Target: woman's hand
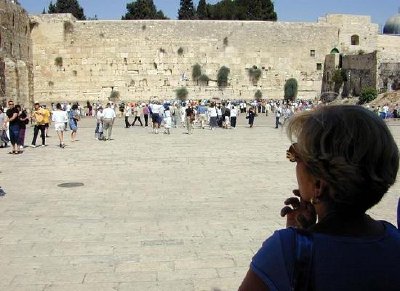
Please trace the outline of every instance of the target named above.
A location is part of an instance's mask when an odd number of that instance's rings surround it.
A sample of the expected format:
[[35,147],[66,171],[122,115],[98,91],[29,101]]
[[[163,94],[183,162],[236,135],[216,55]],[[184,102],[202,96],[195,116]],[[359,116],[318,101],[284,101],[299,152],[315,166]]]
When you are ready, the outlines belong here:
[[287,227],[294,227],[304,229],[308,228],[316,223],[316,214],[314,206],[309,202],[305,201],[301,198],[300,193],[298,189],[293,190],[293,194],[298,197],[291,197],[285,200],[284,203],[286,206],[281,209],[281,216],[287,218]]

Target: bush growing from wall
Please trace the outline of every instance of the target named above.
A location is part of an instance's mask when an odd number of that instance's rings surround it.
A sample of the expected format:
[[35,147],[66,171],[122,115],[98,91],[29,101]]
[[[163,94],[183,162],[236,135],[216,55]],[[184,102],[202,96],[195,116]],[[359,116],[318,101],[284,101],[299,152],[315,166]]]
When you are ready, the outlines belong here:
[[257,84],[262,75],[262,71],[257,66],[253,66],[253,67],[249,69],[248,73],[249,73],[250,80],[251,80],[253,84]]
[[176,90],[176,98],[182,101],[185,101],[186,100],[188,95],[188,91],[187,91],[186,87],[182,87]]
[[119,99],[120,95],[121,94],[117,91],[112,90],[109,97],[109,100],[114,102]]
[[219,69],[217,77],[217,82],[219,87],[226,87],[228,84],[228,77],[230,73],[230,69],[228,67],[224,66],[223,66]]
[[200,84],[204,85],[208,85],[208,83],[210,80],[210,79],[207,75],[203,74],[201,74],[201,75],[198,79],[198,80],[200,83]]
[[284,99],[286,100],[290,100],[294,101],[297,96],[298,90],[298,84],[296,79],[292,78],[291,78],[287,80],[284,87]]
[[262,94],[261,90],[257,90],[255,93],[254,98],[258,101],[260,101],[262,98]]
[[362,89],[361,94],[359,97],[359,104],[364,104],[370,102],[376,98],[378,94],[376,89],[372,87],[366,87]]
[[55,60],[55,65],[58,67],[62,67],[63,65],[63,58],[61,57],[56,57]]
[[199,82],[199,78],[202,74],[201,70],[201,66],[197,63],[196,64],[192,66],[192,77],[193,81]]

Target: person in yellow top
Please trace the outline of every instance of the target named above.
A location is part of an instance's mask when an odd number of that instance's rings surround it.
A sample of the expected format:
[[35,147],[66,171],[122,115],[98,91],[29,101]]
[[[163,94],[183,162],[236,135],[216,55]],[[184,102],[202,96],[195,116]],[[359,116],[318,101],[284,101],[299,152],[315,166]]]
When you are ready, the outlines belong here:
[[43,118],[44,116],[45,132],[45,136],[48,137],[49,137],[48,132],[49,126],[51,122],[51,114],[50,110],[45,106],[47,105],[43,105],[42,107],[43,113],[44,111],[44,115]]
[[32,113],[32,119],[34,123],[34,134],[33,139],[31,145],[31,147],[35,148],[36,146],[36,141],[39,131],[41,132],[42,146],[46,146],[45,139],[46,138],[45,131],[45,119],[47,115],[47,120],[49,120],[49,117],[46,112],[43,108],[41,108],[39,103],[35,103],[34,105],[34,109]]

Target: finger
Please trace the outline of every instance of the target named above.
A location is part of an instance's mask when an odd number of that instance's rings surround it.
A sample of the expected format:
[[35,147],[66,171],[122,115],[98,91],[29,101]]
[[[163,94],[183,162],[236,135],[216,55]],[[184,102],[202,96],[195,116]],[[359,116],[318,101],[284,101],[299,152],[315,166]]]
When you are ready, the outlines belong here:
[[296,197],[291,197],[287,199],[284,202],[285,205],[290,205],[294,208],[296,209],[300,207],[300,200]]
[[301,197],[299,189],[294,189],[292,192],[295,196],[300,197]]
[[287,206],[286,206],[282,208],[280,213],[281,217],[283,217],[292,212],[293,212],[293,209],[291,207]]

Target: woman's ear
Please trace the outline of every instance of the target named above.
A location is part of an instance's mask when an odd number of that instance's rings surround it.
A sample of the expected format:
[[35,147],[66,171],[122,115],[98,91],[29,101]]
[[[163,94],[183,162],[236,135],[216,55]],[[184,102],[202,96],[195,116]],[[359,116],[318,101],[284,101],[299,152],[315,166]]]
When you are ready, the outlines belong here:
[[328,195],[328,185],[324,180],[320,179],[316,180],[315,179],[314,188],[314,197],[318,199],[320,199],[325,196]]

